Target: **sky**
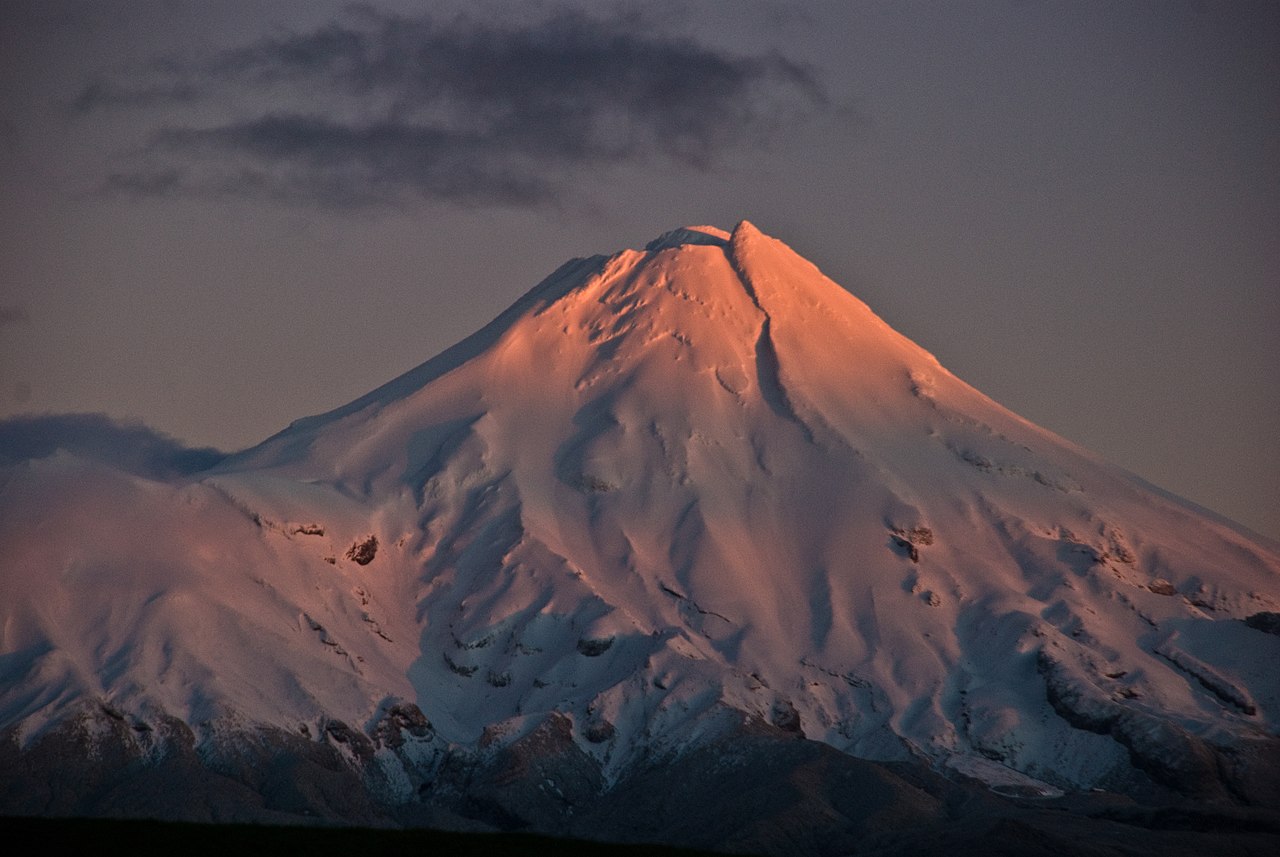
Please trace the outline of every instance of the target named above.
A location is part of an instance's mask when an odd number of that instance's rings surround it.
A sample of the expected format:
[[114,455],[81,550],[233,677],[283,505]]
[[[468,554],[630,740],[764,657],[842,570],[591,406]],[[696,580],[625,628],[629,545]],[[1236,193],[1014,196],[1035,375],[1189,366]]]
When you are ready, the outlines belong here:
[[0,417],[66,414],[72,432],[113,424],[126,434],[145,427],[194,447],[244,448],[303,416],[335,408],[422,362],[484,324],[566,259],[638,246],[676,225],[753,222],[806,256],[958,375],[1009,408],[1154,483],[1276,539],[1280,535],[1280,5],[1273,2],[614,2],[248,2],[4,0],[0,19]]

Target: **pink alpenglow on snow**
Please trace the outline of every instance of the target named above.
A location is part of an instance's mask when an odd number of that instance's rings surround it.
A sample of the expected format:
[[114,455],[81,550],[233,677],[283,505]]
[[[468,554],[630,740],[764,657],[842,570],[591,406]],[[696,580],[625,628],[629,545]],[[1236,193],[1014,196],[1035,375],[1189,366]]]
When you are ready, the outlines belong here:
[[[64,454],[8,466],[0,483],[0,627],[3,631],[0,721],[21,745],[102,704],[138,726],[180,720],[200,747],[263,727],[357,746],[357,732],[370,735],[369,763],[403,801],[450,751],[511,744],[550,722],[569,724],[574,742],[613,780],[653,754],[698,747],[743,721],[770,724],[867,760],[914,760],[1042,794],[1149,780],[1183,792],[1260,794],[1259,760],[1275,758],[1280,717],[1280,639],[1257,617],[1280,611],[1280,553],[1274,545],[1159,490],[1003,408],[955,376],[784,244],[743,221],[730,233],[705,225],[673,230],[640,249],[567,262],[477,334],[346,406],[303,420],[205,472],[158,482]],[[418,709],[431,728],[395,745],[377,731],[393,704]]]

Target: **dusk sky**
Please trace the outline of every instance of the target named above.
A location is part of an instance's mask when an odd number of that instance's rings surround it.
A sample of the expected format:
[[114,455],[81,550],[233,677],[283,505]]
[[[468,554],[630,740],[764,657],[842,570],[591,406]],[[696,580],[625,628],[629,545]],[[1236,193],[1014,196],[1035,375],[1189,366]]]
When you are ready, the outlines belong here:
[[567,258],[635,247],[680,224],[732,226],[743,217],[791,245],[961,377],[1009,408],[1155,483],[1276,539],[1280,530],[1280,3],[822,2],[468,3],[212,2],[3,2],[0,15],[0,416],[98,412],[200,445],[232,450],[255,443],[299,417],[335,408],[415,366],[484,324]]

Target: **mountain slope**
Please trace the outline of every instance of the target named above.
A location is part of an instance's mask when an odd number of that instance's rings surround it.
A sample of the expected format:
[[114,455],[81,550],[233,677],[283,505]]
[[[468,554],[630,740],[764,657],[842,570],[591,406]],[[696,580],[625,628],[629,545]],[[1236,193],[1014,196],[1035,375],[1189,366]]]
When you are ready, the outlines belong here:
[[641,250],[567,263],[486,328],[428,363],[338,410],[305,420],[190,481],[155,483],[61,455],[8,468],[0,485],[3,601],[0,719],[20,746],[102,707],[130,724],[144,751],[164,722],[184,723],[199,748],[260,727],[336,746],[400,802],[445,779],[451,760],[540,737],[598,766],[601,790],[654,760],[691,751],[750,725],[808,737],[870,760],[918,759],[1011,789],[1161,788],[1250,803],[1275,793],[1261,763],[1277,750],[1280,638],[1239,620],[1280,608],[1280,554],[1274,546],[1165,494],[1006,410],[962,382],[783,244],[743,222],[731,234],[707,226],[674,230]]

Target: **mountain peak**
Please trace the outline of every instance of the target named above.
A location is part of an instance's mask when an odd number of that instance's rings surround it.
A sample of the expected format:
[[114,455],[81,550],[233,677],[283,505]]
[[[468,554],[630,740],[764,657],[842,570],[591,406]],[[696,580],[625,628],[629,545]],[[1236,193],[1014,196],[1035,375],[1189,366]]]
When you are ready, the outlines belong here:
[[1280,558],[1273,549],[1200,514],[1004,409],[949,373],[792,249],[743,220],[730,233],[703,225],[672,230],[640,250],[568,262],[469,339],[347,406],[296,425],[195,481],[167,484],[63,468],[0,473],[0,539],[10,560],[0,568],[0,625],[11,660],[0,684],[0,724],[53,721],[86,700],[104,700],[138,722],[156,712],[196,725],[224,715],[290,732],[355,738],[347,724],[377,723],[388,700],[413,702],[446,747],[477,746],[562,717],[609,774],[705,735],[726,711],[874,759],[923,758],[961,770],[1013,769],[1068,789],[1104,786],[1157,772],[1171,788],[1252,788],[1246,774],[1228,771],[1261,736],[1280,754],[1280,640],[1243,620],[1280,612]]
[[911,420],[919,403],[909,395],[908,377],[928,374],[931,384],[966,386],[941,368],[929,353],[892,329],[865,305],[787,245],[743,219],[730,232],[707,224],[672,228],[638,250],[571,261],[551,274],[483,329],[425,363],[360,398],[329,413],[296,421],[288,430],[226,464],[237,468],[250,461],[283,463],[301,454],[311,459],[309,438],[345,423],[333,440],[347,460],[355,450],[386,449],[359,439],[366,421],[389,407],[398,413],[403,432],[435,410],[440,390],[464,387],[496,406],[503,400],[530,413],[584,403],[621,384],[670,390],[665,407],[695,415],[727,394],[750,414],[758,405],[811,432],[803,414],[857,413],[858,433]]
[[727,249],[734,245],[741,247],[770,238],[748,220],[744,219],[739,221],[731,231],[708,225],[692,225],[675,228],[663,233],[644,246],[644,251],[653,252],[689,245],[719,246]]
[[739,240],[751,240],[751,236],[763,235],[764,233],[750,221],[744,218],[737,223],[733,231],[733,237]]

